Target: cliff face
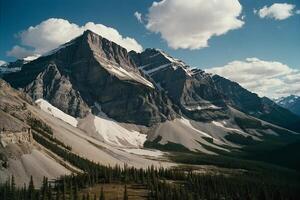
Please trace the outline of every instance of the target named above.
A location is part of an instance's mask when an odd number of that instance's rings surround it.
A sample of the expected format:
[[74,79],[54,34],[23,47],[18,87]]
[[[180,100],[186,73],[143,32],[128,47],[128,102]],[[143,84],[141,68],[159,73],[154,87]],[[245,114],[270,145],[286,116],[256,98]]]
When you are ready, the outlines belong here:
[[220,94],[217,90],[212,79],[208,74],[201,70],[196,68],[192,68],[180,60],[176,59],[157,49],[146,49],[145,51],[139,54],[134,52],[130,52],[131,57],[135,60],[136,65],[155,82],[158,87],[166,91],[171,100],[177,104],[186,115],[196,120],[211,120],[225,117],[227,108]]

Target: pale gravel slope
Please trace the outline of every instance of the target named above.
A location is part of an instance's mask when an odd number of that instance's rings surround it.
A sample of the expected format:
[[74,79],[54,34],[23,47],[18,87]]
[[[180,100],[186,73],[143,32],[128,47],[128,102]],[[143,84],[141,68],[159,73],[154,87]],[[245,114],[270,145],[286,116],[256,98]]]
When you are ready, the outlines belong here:
[[19,159],[15,159],[11,158],[8,160],[9,168],[5,170],[0,172],[1,181],[5,181],[9,176],[14,175],[17,186],[23,186],[24,184],[28,185],[31,176],[33,176],[33,179],[36,186],[39,187],[42,182],[44,176],[50,179],[54,179],[59,177],[65,175],[71,174],[71,172],[63,166],[58,163],[52,158],[43,152],[34,148],[30,154],[23,154]]
[[166,167],[176,165],[172,163],[164,161],[148,159],[144,156],[132,154],[125,151],[121,149],[114,148],[111,146],[89,136],[83,131],[68,124],[63,121],[56,118],[41,110],[34,107],[30,107],[31,111],[37,115],[51,127],[52,127],[55,137],[66,144],[72,147],[72,151],[77,154],[88,159],[92,160],[101,164],[113,166],[117,164],[123,166],[125,162],[130,166],[134,166],[138,168],[142,167],[145,168],[152,165],[159,166],[164,166]]

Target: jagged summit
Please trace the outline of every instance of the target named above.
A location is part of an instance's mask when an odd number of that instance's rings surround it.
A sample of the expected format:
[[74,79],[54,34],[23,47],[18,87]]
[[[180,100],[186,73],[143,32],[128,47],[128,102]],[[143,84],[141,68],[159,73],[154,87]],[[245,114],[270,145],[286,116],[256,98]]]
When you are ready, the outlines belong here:
[[276,103],[282,107],[287,109],[294,113],[294,114],[298,114],[296,115],[300,116],[300,96],[294,95],[290,95],[286,97],[282,97],[280,98],[275,100]]
[[[188,65],[182,61],[178,59],[172,57],[162,50],[160,49],[151,48],[147,48],[147,49],[137,56],[137,52],[130,52],[130,53],[139,66],[140,69],[145,73],[151,76],[152,76],[160,71],[163,71],[167,69],[179,70],[186,74],[186,75],[191,76],[195,75],[198,73],[203,73],[202,69],[197,68],[193,68]],[[141,57],[138,59],[136,57]]]

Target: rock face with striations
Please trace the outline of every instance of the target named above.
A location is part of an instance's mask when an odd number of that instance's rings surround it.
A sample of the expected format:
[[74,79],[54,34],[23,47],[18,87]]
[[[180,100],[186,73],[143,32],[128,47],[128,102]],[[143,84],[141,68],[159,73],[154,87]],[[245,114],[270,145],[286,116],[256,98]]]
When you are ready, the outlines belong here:
[[119,121],[140,124],[149,126],[155,123],[174,118],[177,114],[172,110],[172,105],[167,96],[155,89],[155,87],[140,71],[129,56],[126,49],[90,31],[85,31],[84,34],[76,38],[32,62],[25,64],[20,72],[9,74],[3,78],[11,83],[13,87],[22,89],[31,95],[33,99],[44,98],[63,111],[76,117],[84,117],[87,113],[96,103],[101,106],[102,111],[112,118]]
[[130,52],[131,57],[134,59],[139,68],[153,80],[159,88],[165,90],[174,103],[176,103],[186,115],[196,120],[211,120],[217,118],[225,118],[226,105],[218,91],[217,91],[213,81],[210,76],[203,71],[197,68],[192,68],[180,60],[176,59],[157,49],[146,49],[145,51],[139,54],[134,52]]
[[300,117],[286,109],[279,106],[274,102],[266,97],[260,98],[258,95],[247,90],[242,87],[237,83],[229,80],[225,78],[218,75],[215,75],[212,77],[218,90],[223,96],[227,104],[245,113],[266,121],[289,129],[300,133]]

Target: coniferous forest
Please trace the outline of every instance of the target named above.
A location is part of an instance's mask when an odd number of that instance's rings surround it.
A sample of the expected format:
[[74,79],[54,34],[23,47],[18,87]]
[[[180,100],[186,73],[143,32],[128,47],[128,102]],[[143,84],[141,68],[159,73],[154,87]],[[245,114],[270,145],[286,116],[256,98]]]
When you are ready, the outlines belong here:
[[65,160],[83,171],[84,173],[77,174],[62,177],[54,181],[44,178],[41,188],[36,188],[32,176],[29,183],[21,188],[17,188],[13,176],[5,183],[0,186],[0,200],[45,200],[64,199],[75,200],[82,199],[86,200],[93,199],[105,200],[105,193],[102,186],[100,194],[93,196],[88,193],[82,193],[81,190],[100,184],[119,183],[124,185],[124,189],[123,200],[131,199],[127,191],[127,184],[140,184],[145,186],[148,192],[147,199],[164,200],[172,199],[177,200],[200,200],[205,199],[209,200],[226,199],[238,200],[242,199],[249,200],[264,200],[273,199],[280,200],[287,199],[294,200],[299,199],[299,192],[300,190],[298,182],[288,182],[275,177],[262,176],[252,173],[230,176],[202,174],[196,172],[174,168],[170,169],[150,167],[146,169],[138,169],[133,167],[123,166],[113,166],[115,167],[104,166],[90,161],[72,153],[62,145],[55,144],[38,133],[33,132],[33,136],[36,141]]

